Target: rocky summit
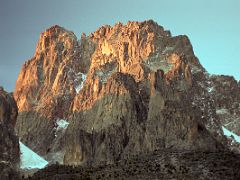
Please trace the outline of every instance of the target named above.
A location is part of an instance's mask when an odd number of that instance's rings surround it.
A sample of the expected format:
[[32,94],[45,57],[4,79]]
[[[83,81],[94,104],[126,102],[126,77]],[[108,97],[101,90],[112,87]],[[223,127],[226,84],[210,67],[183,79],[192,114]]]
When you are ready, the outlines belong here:
[[22,142],[41,155],[51,163],[58,162],[65,165],[99,165],[103,163],[110,164],[135,155],[167,149],[173,151],[188,151],[217,152],[232,149],[239,152],[239,146],[233,137],[225,138],[222,126],[239,135],[240,123],[240,83],[228,76],[212,76],[204,69],[195,55],[189,39],[186,35],[175,36],[152,20],[142,22],[130,22],[126,24],[118,23],[113,26],[105,25],[88,35],[83,33],[79,41],[74,33],[62,27],[56,25],[44,31],[40,36],[33,58],[25,62],[18,77],[14,93],[14,97],[17,103],[19,113],[16,125],[16,130]]

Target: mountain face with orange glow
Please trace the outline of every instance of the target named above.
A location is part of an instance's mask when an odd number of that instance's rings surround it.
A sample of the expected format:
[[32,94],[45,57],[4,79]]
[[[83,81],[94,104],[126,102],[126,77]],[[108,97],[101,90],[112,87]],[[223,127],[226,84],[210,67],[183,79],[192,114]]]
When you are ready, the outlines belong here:
[[[219,108],[227,108],[218,95],[221,91],[222,81],[218,76],[210,76],[201,65],[194,53],[190,42],[187,36],[171,36],[171,33],[151,20],[142,22],[129,22],[125,25],[118,23],[112,26],[105,25],[87,37],[84,33],[79,41],[74,33],[56,25],[41,33],[34,57],[24,64],[17,80],[14,96],[19,109],[19,114],[16,129],[21,140],[30,147],[49,161],[58,161],[64,164],[80,164],[108,162],[114,162],[125,157],[136,154],[150,152],[161,149],[216,151],[223,150],[231,145],[224,136],[222,129],[223,121],[217,113]],[[236,91],[240,91],[239,85],[233,78],[233,84],[236,84]],[[234,101],[239,102],[240,98],[237,94]],[[236,105],[236,112],[240,113],[240,108]]]

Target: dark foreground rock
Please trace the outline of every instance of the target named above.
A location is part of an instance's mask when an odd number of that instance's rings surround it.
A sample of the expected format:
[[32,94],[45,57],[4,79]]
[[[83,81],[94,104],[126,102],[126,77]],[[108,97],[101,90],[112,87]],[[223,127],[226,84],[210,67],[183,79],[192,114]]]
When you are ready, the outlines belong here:
[[147,155],[135,156],[127,160],[125,159],[119,161],[115,164],[111,165],[104,165],[93,167],[89,167],[56,165],[52,165],[36,173],[27,179],[54,179],[58,180],[77,179],[179,179],[211,179],[218,180],[222,179],[227,180],[236,180],[240,178],[240,155],[229,152],[183,152],[160,150]]
[[10,179],[13,180],[18,178],[16,171],[19,161],[20,158],[19,149],[18,137],[16,135],[14,131],[14,126],[16,122],[18,112],[17,110],[17,106],[11,94],[8,93],[4,91],[2,87],[0,87],[0,179],[2,180],[6,180]]

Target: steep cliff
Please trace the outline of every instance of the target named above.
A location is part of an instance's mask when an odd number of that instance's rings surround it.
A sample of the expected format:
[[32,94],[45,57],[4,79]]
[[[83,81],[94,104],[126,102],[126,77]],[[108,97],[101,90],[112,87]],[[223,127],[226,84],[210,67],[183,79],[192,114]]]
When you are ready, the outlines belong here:
[[24,64],[18,78],[14,95],[18,105],[19,113],[16,129],[22,141],[49,160],[56,161],[66,164],[76,164],[108,162],[113,162],[133,154],[152,151],[164,148],[182,150],[191,150],[214,151],[223,150],[226,139],[223,135],[219,118],[216,112],[216,103],[213,96],[209,93],[209,76],[196,57],[188,37],[183,35],[174,37],[170,33],[150,19],[143,22],[129,22],[125,25],[118,23],[111,27],[107,25],[100,28],[95,32],[86,37],[84,33],[79,41],[73,33],[59,26],[53,26],[41,34],[34,57]]
[[18,112],[16,103],[13,98],[12,95],[4,91],[2,87],[0,87],[0,170],[0,179],[4,180],[13,179],[17,179],[18,177],[16,171],[19,161],[20,158],[19,149],[18,137],[16,135],[14,131],[14,126],[16,122]]
[[[226,128],[234,133],[240,137],[240,83],[236,81],[233,77],[229,76],[218,75],[212,75],[214,76],[210,76],[211,95],[212,95],[214,100],[216,104],[216,113],[219,118],[222,125]],[[236,139],[234,138],[229,138],[228,143],[230,144],[230,148],[235,151],[240,153],[240,140],[236,141]]]

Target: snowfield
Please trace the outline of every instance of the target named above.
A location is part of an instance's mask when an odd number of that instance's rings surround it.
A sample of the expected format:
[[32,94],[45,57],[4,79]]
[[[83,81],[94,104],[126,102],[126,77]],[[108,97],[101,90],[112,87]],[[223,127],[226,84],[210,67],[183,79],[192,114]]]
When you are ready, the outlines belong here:
[[240,136],[239,136],[236,134],[230,131],[223,126],[222,127],[223,131],[225,136],[230,137],[232,136],[236,142],[240,143]]
[[23,169],[41,169],[45,167],[48,163],[47,161],[40,156],[34,152],[29,148],[19,141],[20,149],[20,168]]

